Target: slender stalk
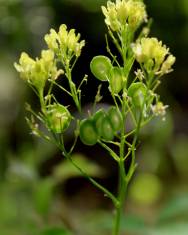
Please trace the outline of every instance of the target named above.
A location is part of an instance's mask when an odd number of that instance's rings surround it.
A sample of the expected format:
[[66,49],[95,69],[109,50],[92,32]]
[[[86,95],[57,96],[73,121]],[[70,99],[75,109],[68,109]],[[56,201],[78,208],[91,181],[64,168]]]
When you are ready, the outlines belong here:
[[105,196],[106,196],[111,199],[114,204],[114,205],[118,205],[119,203],[118,201],[113,194],[104,187],[101,185],[91,177],[85,172],[74,162],[70,156],[65,156],[80,172],[84,177],[88,179],[91,183],[105,194]]
[[78,98],[78,93],[75,85],[72,80],[71,70],[67,65],[66,70],[66,74],[69,84],[70,89],[72,96],[72,97],[77,108],[79,112],[81,112],[81,108],[80,101]]
[[115,161],[119,162],[119,158],[117,154],[110,148],[104,143],[99,140],[98,142],[103,148],[107,150],[112,157],[113,157]]
[[120,230],[121,221],[123,210],[125,200],[126,188],[127,190],[126,174],[124,164],[124,158],[125,150],[124,152],[125,142],[125,137],[124,139],[125,131],[125,104],[123,101],[122,109],[123,125],[124,125],[121,132],[120,151],[120,157],[118,162],[119,172],[119,180],[118,193],[118,197],[119,203],[116,207],[114,229],[112,235],[118,235]]
[[118,199],[113,195],[110,191],[100,184],[86,173],[83,169],[76,164],[73,159],[72,159],[70,154],[66,152],[63,141],[62,143],[58,145],[59,147],[62,151],[62,155],[66,157],[65,158],[75,166],[75,167],[82,175],[84,177],[88,180],[96,187],[104,193],[105,195],[106,196],[111,199],[115,207],[117,207],[119,203]]
[[43,89],[41,89],[38,91],[40,103],[42,112],[43,112],[43,115],[46,111],[46,105],[45,104],[43,92],[44,92]]
[[139,118],[135,132],[135,133],[132,144],[132,156],[131,163],[129,171],[127,175],[127,182],[129,182],[135,170],[136,166],[135,161],[135,157],[136,143],[138,139],[139,133],[142,126],[142,122],[144,113],[144,109],[148,94],[150,88],[150,84],[149,82],[146,92],[146,94],[145,94],[143,102],[141,106],[141,110],[140,113]]

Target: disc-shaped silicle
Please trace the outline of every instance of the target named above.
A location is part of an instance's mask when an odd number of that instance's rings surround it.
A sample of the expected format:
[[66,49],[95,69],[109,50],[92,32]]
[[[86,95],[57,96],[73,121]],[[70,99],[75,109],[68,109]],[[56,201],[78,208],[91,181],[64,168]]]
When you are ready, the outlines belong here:
[[123,124],[122,117],[120,111],[118,111],[116,107],[112,106],[114,107],[112,107],[109,109],[107,114],[110,121],[112,127],[115,132],[120,130],[122,127],[122,122]]
[[67,129],[70,123],[71,119],[71,115],[67,108],[65,106],[58,104],[55,103],[47,107],[47,113],[46,118],[47,116],[47,122],[49,129],[50,129],[55,133],[61,133]]
[[95,145],[97,143],[98,139],[98,134],[95,128],[95,126],[92,120],[88,119],[85,119],[81,121],[80,126],[80,138],[82,142],[86,145]]
[[96,78],[102,81],[106,81],[109,75],[110,71],[112,67],[110,59],[108,57],[99,55],[100,56],[97,56],[93,57],[92,62],[91,60],[90,67],[91,71]]
[[105,116],[102,121],[102,125],[101,130],[102,138],[107,141],[112,141],[114,137],[114,132],[112,126],[108,117],[106,116]]
[[94,114],[93,119],[98,135],[101,136],[102,134],[102,129],[103,119],[105,116],[106,115],[104,110],[102,109],[100,109]]
[[110,91],[115,94],[117,94],[122,90],[124,81],[125,80],[124,77],[122,69],[118,67],[113,67],[110,73]]
[[141,107],[144,101],[144,98],[146,94],[146,90],[147,90],[145,85],[141,82],[135,82],[137,83],[132,83],[128,89],[127,95],[130,97],[131,97],[133,105],[136,107]]

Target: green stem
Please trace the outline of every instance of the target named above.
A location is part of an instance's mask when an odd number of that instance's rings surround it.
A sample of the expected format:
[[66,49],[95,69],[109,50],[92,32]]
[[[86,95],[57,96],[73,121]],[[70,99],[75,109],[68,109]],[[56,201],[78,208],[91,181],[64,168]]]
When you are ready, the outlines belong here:
[[[112,234],[114,235],[118,235],[120,230],[121,221],[123,210],[125,200],[126,188],[127,190],[126,174],[124,164],[124,158],[125,150],[124,152],[125,142],[124,134],[125,132],[125,126],[123,126],[121,133],[120,150],[120,157],[118,162],[119,172],[119,180],[118,193],[118,197],[119,203],[116,207],[115,218],[114,229]],[[123,124],[124,125],[125,125],[125,103],[123,102],[122,110]]]
[[103,148],[107,150],[112,157],[113,157],[115,161],[119,162],[119,158],[117,154],[109,147],[107,146],[109,145],[107,145],[101,141],[99,139],[98,142]]
[[136,141],[137,143],[139,133],[142,126],[142,122],[143,116],[144,108],[148,94],[150,85],[150,83],[147,88],[146,93],[144,97],[143,104],[142,104],[139,118],[136,129],[132,144],[132,156],[131,163],[128,174],[127,175],[127,182],[129,182],[136,168],[135,159]]
[[115,198],[113,194],[109,192],[106,188],[101,185],[96,181],[92,178],[85,172],[74,162],[70,156],[66,156],[67,159],[79,170],[82,175],[86,178],[95,186],[102,191],[105,195],[106,196],[110,198],[115,205],[118,205],[119,203],[117,199]]
[[113,235],[118,235],[120,231],[121,219],[122,217],[124,204],[125,200],[125,196],[127,187],[127,183],[125,177],[125,171],[124,164],[124,160],[120,160],[119,165],[119,191],[118,195],[119,203],[117,207],[116,206],[115,223],[113,233]]
[[81,108],[80,101],[78,98],[78,93],[75,85],[72,80],[71,71],[71,70],[68,66],[66,69],[66,74],[69,84],[70,89],[72,96],[72,97],[77,108],[79,112],[81,112]]
[[143,109],[142,109],[139,119],[135,133],[132,144],[132,148],[131,149],[132,155],[131,162],[128,173],[126,179],[127,177],[127,182],[129,182],[133,175],[136,168],[135,159],[136,144],[138,137],[141,126],[142,119],[143,115]]
[[62,151],[62,153],[68,161],[70,161],[74,166],[82,175],[84,177],[88,180],[96,187],[102,191],[105,195],[106,196],[111,199],[115,207],[117,207],[119,203],[118,199],[107,189],[104,187],[91,177],[80,167],[74,162],[69,153],[66,152],[63,141],[59,146],[59,147]]
[[115,45],[121,56],[123,57],[121,46],[119,44],[117,40],[110,29],[108,30],[110,31],[108,31],[111,38],[112,38],[113,42]]
[[38,91],[40,103],[42,112],[43,112],[44,115],[46,111],[46,107],[44,99],[43,89],[41,89]]

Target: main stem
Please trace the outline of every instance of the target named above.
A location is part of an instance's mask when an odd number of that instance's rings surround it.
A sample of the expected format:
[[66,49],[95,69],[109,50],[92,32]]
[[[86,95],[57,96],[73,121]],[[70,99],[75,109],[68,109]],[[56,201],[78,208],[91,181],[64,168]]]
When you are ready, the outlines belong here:
[[121,161],[119,163],[119,191],[118,196],[119,202],[118,206],[116,206],[115,224],[114,227],[113,235],[119,235],[120,230],[121,220],[123,212],[123,208],[125,199],[125,197],[127,186],[126,180],[124,176],[124,171],[125,171],[124,167],[124,163],[125,162]]
[[125,105],[124,103],[122,109],[123,123],[123,127],[121,133],[120,151],[120,155],[118,163],[119,171],[119,176],[118,195],[118,199],[119,203],[116,205],[115,210],[116,208],[115,215],[115,220],[114,229],[112,235],[119,235],[120,230],[121,220],[123,212],[125,197],[127,186],[126,174],[124,164],[124,158],[125,150],[124,152],[125,142],[125,136],[124,138],[125,128],[124,124],[125,122]]

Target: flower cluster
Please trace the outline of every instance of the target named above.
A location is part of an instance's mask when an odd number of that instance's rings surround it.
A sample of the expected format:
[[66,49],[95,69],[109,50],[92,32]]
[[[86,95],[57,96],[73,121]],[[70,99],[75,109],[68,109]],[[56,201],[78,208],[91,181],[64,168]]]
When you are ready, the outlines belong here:
[[70,62],[73,57],[80,57],[82,47],[85,45],[85,41],[83,40],[79,42],[80,34],[75,34],[74,28],[67,32],[67,26],[63,24],[59,27],[59,32],[57,32],[53,29],[50,30],[50,33],[45,35],[45,40],[47,44],[48,48],[47,50],[42,50],[40,58],[33,59],[29,57],[28,53],[23,52],[20,57],[19,62],[14,64],[16,70],[20,73],[20,77],[38,89],[43,89],[47,80],[50,79],[52,80],[57,78],[61,74],[63,73],[63,70],[57,68],[57,61],[59,60],[63,63],[64,69],[66,66],[70,67]]
[[141,23],[147,19],[147,14],[146,12],[144,3],[140,1],[136,0],[116,0],[116,4],[110,1],[107,2],[107,7],[102,6],[102,11],[106,18],[105,17],[105,22],[107,26],[111,28],[112,31],[119,31],[126,25],[127,25],[133,30],[135,30]]
[[50,30],[50,33],[45,35],[45,40],[48,46],[58,57],[62,62],[62,60],[65,62],[69,64],[69,63],[73,56],[79,57],[80,56],[82,47],[85,45],[85,41],[83,40],[79,42],[80,36],[80,34],[75,35],[75,29],[71,29],[70,31],[67,31],[67,26],[64,24],[63,23],[60,27],[58,32],[57,32],[53,29]]
[[[163,46],[161,41],[160,40],[159,42],[157,38],[141,38],[141,40],[134,44],[133,45],[133,51],[135,55],[136,59],[139,63],[143,63],[146,69],[149,70],[153,70],[157,74],[163,74],[171,72],[171,68],[175,61],[175,57],[173,55],[169,55],[169,50],[164,44]],[[167,57],[168,54],[169,56]]]
[[54,55],[53,51],[49,50],[42,50],[41,54],[41,58],[36,58],[35,60],[31,58],[30,58],[28,54],[24,52],[22,53],[19,60],[19,64],[15,63],[14,65],[16,69],[20,74],[20,77],[38,89],[40,89],[44,88],[45,84],[48,79],[54,79],[58,76],[57,75],[59,72],[56,66],[56,64],[54,60]]

